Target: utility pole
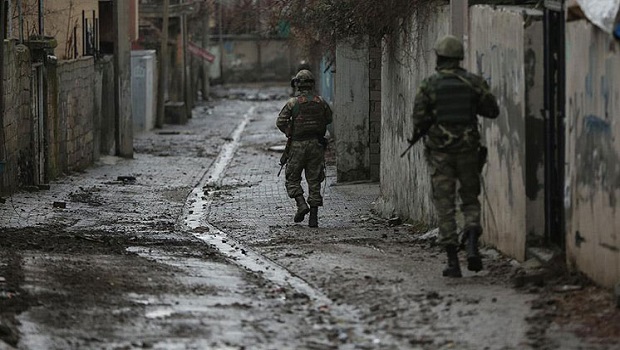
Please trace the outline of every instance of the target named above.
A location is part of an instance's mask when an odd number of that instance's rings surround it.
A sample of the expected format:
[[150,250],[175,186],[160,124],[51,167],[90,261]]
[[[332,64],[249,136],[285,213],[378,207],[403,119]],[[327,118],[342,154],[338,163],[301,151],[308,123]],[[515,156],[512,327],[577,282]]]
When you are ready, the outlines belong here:
[[218,1],[218,18],[219,36],[220,66],[220,79],[224,84],[224,55],[223,32],[223,7],[222,0]]
[[[189,74],[191,69],[190,66],[190,59],[188,56],[188,16],[184,10],[180,17],[182,49],[181,51],[182,55],[182,70],[183,101],[185,105],[184,112],[184,116],[182,119],[183,124],[187,119],[191,118],[191,113],[194,102],[194,97],[192,93],[191,82],[192,80]],[[186,0],[179,0],[179,4],[185,4]]]
[[[202,13],[202,45],[203,49],[208,50],[209,46],[209,12],[207,4],[203,4],[204,7]],[[201,86],[202,93],[202,97],[204,101],[208,100],[210,92],[209,75],[209,64],[203,60],[202,65],[202,88]]]
[[156,128],[162,128],[165,120],[165,96],[167,83],[168,65],[168,58],[169,14],[170,0],[163,0],[162,26],[161,35],[161,41],[159,63],[158,93],[157,100],[157,105]]
[[130,1],[117,0],[113,2],[114,16],[114,27],[115,35],[114,50],[115,100],[115,131],[116,153],[120,157],[133,158],[133,123],[131,103],[131,44],[129,35],[130,7]]
[[[0,131],[0,161],[5,161],[6,154],[4,114],[4,68],[4,42],[6,21],[5,4],[4,0],[0,0],[1,5],[0,8]],[[3,186],[3,180],[0,176],[0,194]]]

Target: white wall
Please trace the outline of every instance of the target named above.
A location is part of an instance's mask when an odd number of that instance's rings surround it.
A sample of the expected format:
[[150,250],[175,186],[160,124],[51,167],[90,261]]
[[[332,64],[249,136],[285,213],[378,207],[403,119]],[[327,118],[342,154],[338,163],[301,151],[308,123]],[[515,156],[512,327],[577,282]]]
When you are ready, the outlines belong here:
[[620,197],[620,124],[617,119],[620,112],[620,46],[616,40],[585,21],[567,23],[566,38],[566,89],[566,189],[565,193],[567,257],[569,264],[584,272],[600,284],[611,287],[620,280],[620,213],[617,208]]
[[[536,67],[540,68],[543,61],[542,43],[531,42],[531,37],[542,37],[541,12],[530,12],[527,16],[522,8],[506,7],[475,6],[470,9],[470,58],[469,63],[473,72],[482,75],[489,83],[492,91],[498,98],[501,113],[497,120],[482,120],[483,141],[489,149],[488,162],[483,172],[482,221],[484,231],[483,240],[519,260],[525,259],[525,247],[528,228],[540,232],[544,226],[544,218],[536,217],[534,228],[528,223],[528,205],[533,205],[532,210],[544,204],[540,196],[535,198],[534,203],[529,203],[525,190],[528,185],[526,152],[527,144],[535,139],[542,141],[542,122],[539,116],[535,115],[532,106],[541,106],[544,97],[542,93],[543,75],[541,71],[536,74]],[[532,63],[526,67],[526,61]],[[532,133],[526,135],[526,129]],[[536,168],[543,165],[537,163]],[[532,107],[527,106],[528,100]]]
[[379,213],[387,217],[394,215],[407,219],[433,224],[436,220],[431,197],[430,177],[422,152],[422,143],[417,144],[403,159],[400,155],[408,145],[406,140],[413,135],[413,121],[411,117],[416,90],[422,79],[434,72],[435,62],[435,55],[432,49],[438,37],[449,33],[450,15],[448,6],[442,6],[438,12],[432,11],[420,21],[414,17],[408,25],[412,36],[407,38],[394,37],[384,41],[382,79],[381,168],[381,195],[376,207]]
[[355,45],[349,44],[337,45],[336,58],[337,65],[334,84],[335,88],[334,122],[333,127],[336,142],[337,162],[337,181],[342,182],[352,181],[369,178],[370,159],[369,138],[369,122],[370,115],[369,104],[370,100],[369,83],[368,48],[367,43]]

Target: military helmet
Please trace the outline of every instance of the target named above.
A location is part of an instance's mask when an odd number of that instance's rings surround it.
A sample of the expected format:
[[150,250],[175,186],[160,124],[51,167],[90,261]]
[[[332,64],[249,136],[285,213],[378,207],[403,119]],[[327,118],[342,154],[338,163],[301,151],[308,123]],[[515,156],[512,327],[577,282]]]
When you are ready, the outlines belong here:
[[314,85],[314,78],[312,73],[308,70],[303,69],[299,71],[296,75],[294,79],[295,83],[296,86],[300,88],[303,87],[313,87]]
[[298,72],[302,70],[311,70],[311,69],[310,65],[306,59],[300,61],[297,67],[297,70]]
[[462,43],[457,37],[450,35],[446,35],[438,40],[434,48],[437,56],[440,56],[450,58],[454,58],[462,60],[464,57],[464,48]]

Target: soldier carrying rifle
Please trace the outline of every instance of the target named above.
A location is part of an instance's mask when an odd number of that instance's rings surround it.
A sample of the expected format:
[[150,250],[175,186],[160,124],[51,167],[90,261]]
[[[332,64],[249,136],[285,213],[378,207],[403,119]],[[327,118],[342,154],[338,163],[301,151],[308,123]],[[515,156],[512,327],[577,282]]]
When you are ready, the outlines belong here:
[[459,242],[455,217],[457,181],[459,185],[458,193],[461,200],[460,208],[464,218],[464,240],[467,253],[468,270],[477,272],[483,268],[478,249],[478,239],[482,232],[480,221],[481,204],[478,198],[481,190],[481,171],[486,159],[486,149],[481,145],[477,117],[496,118],[500,115],[497,101],[483,78],[467,71],[460,67],[460,62],[464,57],[464,50],[461,41],[453,36],[446,36],[437,41],[435,48],[437,58],[436,73],[422,81],[415,98],[413,117],[415,127],[412,139],[408,140],[411,145],[424,136],[425,154],[430,169],[434,203],[439,219],[439,243],[446,249],[448,260],[447,266],[443,271],[444,277],[462,277],[457,253]]
[[[300,70],[292,81],[299,92],[298,96],[290,98],[279,114],[276,124],[279,130],[286,134],[288,141],[284,154],[281,160],[281,166],[286,165],[285,176],[285,184],[288,196],[295,199],[297,206],[297,210],[294,216],[294,222],[302,222],[305,218],[306,214],[310,213],[308,225],[312,227],[318,227],[318,207],[323,205],[323,198],[321,194],[321,184],[325,179],[325,151],[327,144],[325,137],[327,125],[332,122],[332,111],[323,98],[314,92],[315,81],[312,73],[308,70]],[[308,194],[307,203],[304,195],[304,191],[301,185],[302,173],[304,173],[308,187]]]

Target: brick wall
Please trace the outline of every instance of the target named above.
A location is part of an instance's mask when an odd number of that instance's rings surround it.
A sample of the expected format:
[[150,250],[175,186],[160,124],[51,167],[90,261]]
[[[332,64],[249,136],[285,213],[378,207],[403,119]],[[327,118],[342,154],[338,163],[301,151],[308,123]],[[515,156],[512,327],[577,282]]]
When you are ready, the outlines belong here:
[[59,87],[58,92],[58,116],[66,121],[66,166],[68,171],[82,170],[92,164],[94,149],[94,118],[95,112],[94,103],[95,69],[93,57],[69,61],[64,61],[58,65],[57,70]]
[[370,168],[370,177],[372,181],[380,181],[381,152],[380,154],[381,136],[381,63],[382,55],[380,38],[371,38],[369,42],[369,126]]

